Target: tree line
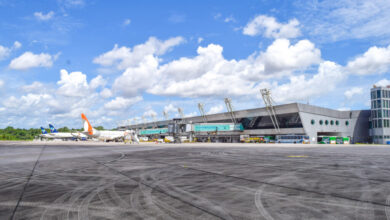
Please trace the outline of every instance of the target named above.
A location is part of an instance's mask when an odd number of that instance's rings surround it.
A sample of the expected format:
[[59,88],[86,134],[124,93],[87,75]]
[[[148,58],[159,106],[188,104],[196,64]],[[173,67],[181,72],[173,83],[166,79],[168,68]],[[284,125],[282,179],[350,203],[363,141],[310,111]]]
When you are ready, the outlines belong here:
[[[36,137],[40,135],[42,133],[40,128],[34,128],[26,129],[14,128],[11,126],[9,126],[3,129],[0,129],[0,140],[26,140],[24,141],[32,140]],[[70,132],[83,131],[83,129],[82,128],[78,129],[69,129],[67,126],[60,128],[57,129],[58,132]],[[105,129],[101,126],[98,126],[94,128],[98,130],[103,130]],[[49,133],[50,133],[50,129],[44,129]]]

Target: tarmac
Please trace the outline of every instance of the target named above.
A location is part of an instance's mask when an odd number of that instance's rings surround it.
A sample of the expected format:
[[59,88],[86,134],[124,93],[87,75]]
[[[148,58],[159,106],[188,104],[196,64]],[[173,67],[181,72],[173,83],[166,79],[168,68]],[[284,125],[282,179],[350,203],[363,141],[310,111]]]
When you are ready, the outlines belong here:
[[0,142],[0,219],[249,219],[390,219],[390,146],[360,145],[308,145],[203,143],[205,144],[131,144],[115,143],[111,144],[71,142]]

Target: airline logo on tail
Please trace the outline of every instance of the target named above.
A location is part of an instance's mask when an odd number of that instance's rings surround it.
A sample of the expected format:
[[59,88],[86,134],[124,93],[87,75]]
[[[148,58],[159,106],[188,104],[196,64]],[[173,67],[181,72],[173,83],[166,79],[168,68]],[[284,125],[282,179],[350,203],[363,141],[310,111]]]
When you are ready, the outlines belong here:
[[58,133],[58,132],[54,127],[53,125],[49,124],[50,129],[51,133]]
[[42,126],[41,129],[42,134],[47,134],[47,132]]
[[81,117],[84,121],[84,132],[88,132],[89,135],[93,135],[93,129],[87,118],[83,112],[81,115]]

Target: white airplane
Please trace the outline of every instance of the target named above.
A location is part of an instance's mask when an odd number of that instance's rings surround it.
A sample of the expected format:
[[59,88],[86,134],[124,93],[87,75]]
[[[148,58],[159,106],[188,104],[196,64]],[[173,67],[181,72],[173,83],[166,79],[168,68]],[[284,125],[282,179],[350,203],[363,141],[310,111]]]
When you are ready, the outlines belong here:
[[42,134],[39,136],[42,138],[51,139],[70,140],[80,139],[81,140],[87,139],[87,136],[84,134],[79,132],[77,133],[58,132],[54,127],[53,125],[49,124],[50,129],[50,133],[48,133],[42,126],[41,128]]
[[129,138],[138,143],[139,143],[139,140],[137,136],[134,131],[127,130],[125,131],[121,131],[101,130],[97,130],[92,127],[86,116],[82,112],[81,117],[84,122],[83,123],[84,132],[83,133],[92,138],[96,138],[98,139],[106,142],[111,141],[123,141],[127,138]]
[[52,136],[42,127],[40,127],[41,129],[42,134],[39,135],[40,137],[45,138],[52,138]]
[[50,125],[49,123],[50,131],[51,131],[49,135],[53,136],[51,137],[66,139],[75,139],[73,138],[81,139],[85,139],[88,137],[84,134],[79,132],[75,133],[63,132],[58,132],[51,123]]

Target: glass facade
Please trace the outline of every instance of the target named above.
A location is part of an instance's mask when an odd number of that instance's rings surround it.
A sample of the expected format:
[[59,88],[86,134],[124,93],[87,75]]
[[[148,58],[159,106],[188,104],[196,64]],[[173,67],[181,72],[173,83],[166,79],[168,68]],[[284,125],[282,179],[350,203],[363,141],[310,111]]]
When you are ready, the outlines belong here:
[[369,125],[370,129],[372,129],[371,135],[374,142],[377,143],[385,143],[385,139],[390,139],[387,137],[390,137],[389,133],[390,123],[390,87],[389,86],[385,87],[375,87],[371,89],[371,119]]
[[[274,126],[270,117],[268,116],[258,116],[256,117],[252,117],[238,118],[237,120],[239,124],[240,122],[245,130],[258,129],[274,129]],[[278,123],[280,128],[303,128],[302,122],[300,117],[298,113],[291,113],[289,114],[283,114],[277,115]],[[215,121],[212,123],[231,123],[231,120],[220,120],[219,121]]]

